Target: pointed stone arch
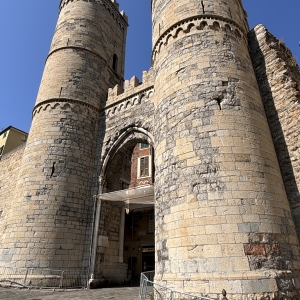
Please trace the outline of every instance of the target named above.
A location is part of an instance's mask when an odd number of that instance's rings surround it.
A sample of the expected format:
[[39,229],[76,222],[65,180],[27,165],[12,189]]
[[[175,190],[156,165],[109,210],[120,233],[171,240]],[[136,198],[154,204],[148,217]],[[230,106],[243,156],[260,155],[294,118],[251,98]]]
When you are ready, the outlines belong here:
[[[136,123],[117,131],[109,137],[109,145],[104,151],[100,165],[100,186],[97,205],[98,216],[95,228],[98,228],[95,239],[98,242],[94,245],[104,244],[102,248],[93,248],[94,256],[99,255],[104,256],[102,261],[95,261],[94,268],[95,274],[101,274],[113,281],[125,281],[129,269],[132,277],[137,276],[144,270],[144,262],[152,271],[154,268],[155,254],[154,223],[154,202],[149,197],[154,199],[153,187],[155,170],[149,166],[153,165],[154,143],[154,137],[149,131],[140,124]],[[134,249],[134,240],[133,242],[130,235],[149,217],[149,227],[153,222],[153,231],[147,230],[147,236],[141,238],[141,247],[147,248],[148,252],[142,253],[141,260],[134,261],[134,255],[129,254],[127,248]],[[145,176],[131,175],[139,169],[131,166],[137,166],[143,157],[149,157],[147,161],[150,170]],[[119,270],[118,273],[110,274],[110,268],[112,267]],[[142,149],[142,143],[146,143],[150,145],[146,149]],[[126,195],[130,195],[131,199],[124,201]],[[101,233],[99,238],[97,232]],[[143,152],[142,156],[137,156]],[[140,202],[142,197],[144,202]]]
[[118,136],[112,144],[109,149],[106,155],[103,157],[100,169],[100,174],[99,178],[104,178],[110,161],[115,155],[122,147],[124,145],[130,141],[131,140],[136,140],[134,141],[142,140],[140,141],[145,140],[152,146],[154,146],[154,136],[146,129],[142,127],[136,126],[131,126],[126,129],[121,133],[117,133]]

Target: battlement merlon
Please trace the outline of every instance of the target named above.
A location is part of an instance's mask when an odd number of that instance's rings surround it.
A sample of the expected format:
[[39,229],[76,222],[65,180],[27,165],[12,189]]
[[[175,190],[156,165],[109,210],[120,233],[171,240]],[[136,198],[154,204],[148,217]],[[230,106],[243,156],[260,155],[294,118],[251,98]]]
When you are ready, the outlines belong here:
[[117,85],[113,88],[109,88],[108,91],[108,98],[106,103],[106,107],[110,106],[113,104],[120,102],[120,101],[133,95],[141,93],[141,92],[150,88],[154,86],[154,73],[152,68],[151,67],[147,73],[147,71],[143,71],[142,82],[139,82],[139,79],[135,76],[134,76],[129,80],[125,80],[124,85],[124,89],[121,85]]
[[[124,11],[119,11],[119,3],[115,0],[89,0],[89,2],[92,2],[97,3],[103,5],[110,10],[112,14],[116,16],[117,15],[121,17],[121,18],[118,19],[121,21],[121,19],[123,24],[122,24],[124,28],[127,28],[128,26],[128,17]],[[71,2],[75,1],[73,0],[61,0],[59,6],[59,12],[68,4]],[[81,0],[83,1],[85,0]]]

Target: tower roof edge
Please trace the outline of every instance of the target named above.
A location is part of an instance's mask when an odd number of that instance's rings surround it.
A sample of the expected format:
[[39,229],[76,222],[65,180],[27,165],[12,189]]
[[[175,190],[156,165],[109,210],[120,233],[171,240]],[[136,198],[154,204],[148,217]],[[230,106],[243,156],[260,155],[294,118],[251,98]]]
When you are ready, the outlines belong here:
[[[94,3],[101,4],[99,5],[104,5],[111,13],[119,22],[120,23],[122,23],[123,27],[126,28],[129,26],[128,22],[128,18],[124,11],[119,11],[119,5],[117,1],[115,0],[89,0],[89,2]],[[68,4],[71,2],[73,2],[73,0],[60,0],[59,8],[59,12]],[[81,0],[81,1],[85,1],[86,2],[85,0]]]

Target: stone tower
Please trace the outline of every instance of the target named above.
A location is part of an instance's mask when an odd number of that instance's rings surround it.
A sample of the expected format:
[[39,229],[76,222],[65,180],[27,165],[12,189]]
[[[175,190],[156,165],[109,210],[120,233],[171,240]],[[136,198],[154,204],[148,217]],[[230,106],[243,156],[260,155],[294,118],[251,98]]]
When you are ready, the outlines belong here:
[[89,226],[92,221],[88,214],[93,200],[91,195],[98,127],[106,125],[99,122],[99,112],[105,105],[108,88],[123,82],[127,20],[124,14],[119,12],[117,4],[112,0],[92,1],[76,1],[62,0],[60,4],[60,14],[49,54],[46,61],[44,72],[33,113],[32,125],[23,158],[15,195],[7,219],[7,226],[2,242],[9,254],[5,259],[9,266],[63,269],[80,269],[88,266],[88,251],[83,250],[90,238]]
[[274,299],[285,294],[298,295],[299,281],[296,274],[299,270],[299,246],[290,210],[262,102],[248,50],[246,13],[240,0],[182,0],[178,1],[152,0],[153,36],[153,64],[155,80],[155,113],[157,121],[154,125],[156,160],[155,203],[156,223],[156,280],[178,290],[215,296],[225,287],[231,299],[255,299]]

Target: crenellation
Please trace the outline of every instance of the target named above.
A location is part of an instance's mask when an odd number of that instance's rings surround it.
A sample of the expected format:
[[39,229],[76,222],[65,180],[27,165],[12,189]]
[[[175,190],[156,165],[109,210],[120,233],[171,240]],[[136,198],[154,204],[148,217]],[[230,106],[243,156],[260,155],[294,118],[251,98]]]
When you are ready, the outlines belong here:
[[153,87],[154,83],[154,73],[152,67],[148,72],[143,70],[142,82],[139,82],[139,80],[135,75],[129,80],[125,80],[124,85],[124,89],[119,85],[117,85],[113,88],[108,89],[108,98],[106,104],[106,110],[112,108],[112,106],[119,104],[131,98],[135,98],[139,100],[145,93],[148,95],[147,91]]
[[135,88],[136,87],[140,85],[139,79],[135,76],[134,76],[129,80],[125,80],[124,85],[124,91],[128,91]]
[[118,83],[115,87],[111,88],[108,89],[108,95],[107,104],[113,101],[114,98],[115,100],[115,97],[119,96],[119,95],[124,93],[124,91],[123,87],[121,87]]
[[115,0],[111,0],[111,2],[115,5],[118,10],[119,8],[119,3]]

